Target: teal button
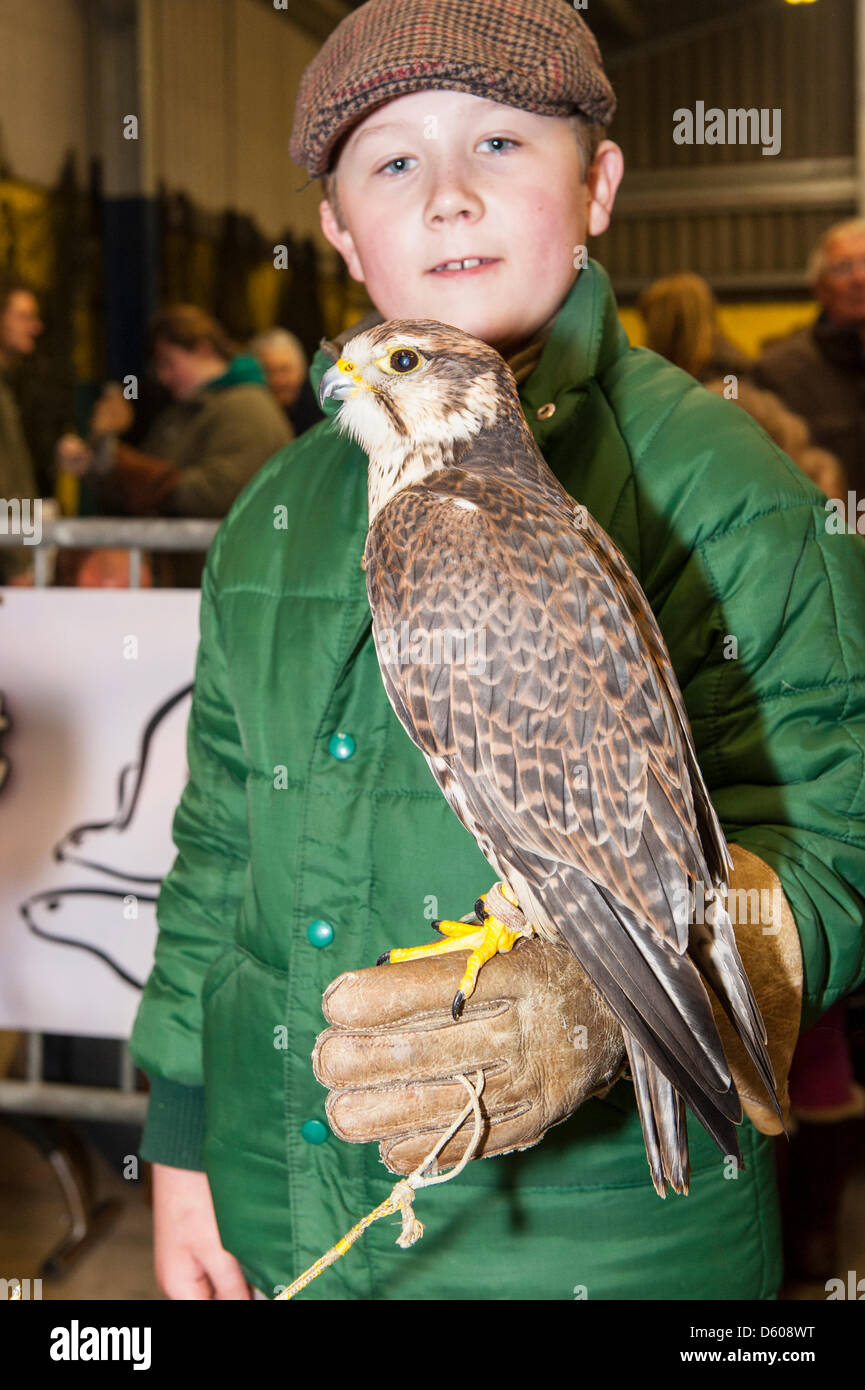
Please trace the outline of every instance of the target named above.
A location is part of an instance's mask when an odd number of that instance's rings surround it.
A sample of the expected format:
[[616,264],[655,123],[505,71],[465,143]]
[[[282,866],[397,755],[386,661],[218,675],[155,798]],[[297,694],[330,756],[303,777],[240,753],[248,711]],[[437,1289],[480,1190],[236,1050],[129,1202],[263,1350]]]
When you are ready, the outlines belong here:
[[328,1135],[327,1127],[320,1120],[308,1120],[301,1125],[301,1134],[304,1140],[310,1144],[317,1145],[325,1141]]
[[355,751],[356,746],[354,738],[348,733],[339,730],[330,737],[328,748],[330,755],[339,760],[345,760],[351,757]]
[[317,919],[310,924],[307,929],[307,936],[309,943],[318,948],[324,948],[332,942],[334,935],[334,928],[330,923],[321,919]]

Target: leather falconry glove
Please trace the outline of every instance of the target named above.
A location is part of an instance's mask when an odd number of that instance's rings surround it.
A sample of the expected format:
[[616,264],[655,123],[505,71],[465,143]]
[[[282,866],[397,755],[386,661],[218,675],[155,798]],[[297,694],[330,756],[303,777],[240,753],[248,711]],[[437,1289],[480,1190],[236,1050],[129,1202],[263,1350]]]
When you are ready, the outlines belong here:
[[[484,1069],[485,1083],[480,1103],[485,1122],[476,1158],[535,1146],[551,1127],[568,1118],[590,1094],[605,1093],[623,1072],[625,1055],[620,1025],[567,948],[527,938],[487,963],[458,1023],[451,1016],[451,1001],[466,964],[464,952],[345,973],[330,983],[323,997],[323,1011],[332,1026],[318,1037],[312,1056],[315,1078],[331,1089],[325,1108],[334,1134],[351,1142],[379,1141],[381,1158],[392,1173],[407,1174],[421,1161],[466,1105],[466,1090],[454,1077]],[[467,1121],[438,1155],[439,1167],[450,1166],[463,1156],[473,1128]]]
[[[325,990],[322,1009],[331,1026],[319,1035],[312,1055],[314,1075],[330,1091],[325,1108],[333,1133],[350,1142],[379,1142],[381,1158],[392,1173],[405,1174],[418,1164],[465,1106],[466,1090],[454,1077],[484,1069],[486,1080],[480,1104],[486,1123],[476,1156],[485,1157],[533,1146],[591,1096],[604,1096],[626,1070],[620,1025],[568,950],[536,938],[523,940],[485,965],[459,1023],[451,1017],[450,1003],[466,962],[462,952],[341,974]],[[797,927],[773,869],[747,850],[730,845],[735,867],[729,886],[747,906],[734,925],[737,944],[767,1028],[769,1049],[785,1119],[789,1125],[788,1073],[799,1030],[802,992],[802,962]],[[771,1135],[781,1128],[753,1067],[720,1006],[713,999],[713,1009],[744,1110],[759,1131]],[[467,1122],[438,1156],[444,1168],[462,1158],[471,1130]],[[771,921],[764,921],[762,907],[769,894],[774,905]]]

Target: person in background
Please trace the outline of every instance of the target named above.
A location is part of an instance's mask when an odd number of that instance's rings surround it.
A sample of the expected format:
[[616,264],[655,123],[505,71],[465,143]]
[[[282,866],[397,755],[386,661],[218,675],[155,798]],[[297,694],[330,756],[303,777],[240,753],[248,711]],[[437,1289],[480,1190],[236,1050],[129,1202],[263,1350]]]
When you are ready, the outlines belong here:
[[[43,327],[35,294],[26,282],[9,274],[0,274],[0,497],[6,502],[16,499],[34,501],[39,493],[33,461],[23,432],[18,407],[6,376],[18,360],[33,353]],[[33,583],[33,550],[23,547],[0,549],[0,583],[24,585]]]
[[[755,363],[724,335],[720,327],[717,300],[708,282],[696,273],[685,272],[658,279],[639,296],[638,307],[647,325],[647,346],[690,374],[715,393],[733,399],[754,418],[786,453],[828,496],[841,497],[846,493],[846,475],[838,459],[829,451],[815,447],[807,421],[786,407],[775,393],[757,388],[750,379]],[[728,393],[731,377],[735,378],[735,394]]]
[[[175,401],[157,417],[139,450],[118,438],[133,425],[133,406],[116,383],[106,385],[92,415],[89,442],[69,434],[57,446],[61,464],[87,479],[96,491],[104,514],[220,518],[226,515],[238,494],[262,464],[293,439],[293,430],[267,389],[262,369],[253,357],[239,354],[219,322],[194,305],[181,304],[161,310],[150,323],[149,350],[155,373]],[[169,573],[163,564],[160,581],[186,586],[199,583],[204,555],[173,555]]]
[[754,367],[753,379],[757,385],[774,391],[791,408],[806,417],[816,444],[835,453],[843,463],[851,490],[865,494],[865,219],[853,219],[834,224],[819,238],[808,262],[808,281],[822,311],[812,324],[766,347]]
[[637,306],[646,324],[648,347],[701,381],[731,374],[741,378],[750,374],[753,361],[726,337],[720,327],[717,301],[711,287],[703,277],[689,271],[659,278],[639,295]]
[[297,437],[324,418],[308,378],[308,359],[300,340],[293,334],[282,328],[277,327],[259,335],[250,343],[249,350],[259,361],[265,373],[271,391],[288,418]]

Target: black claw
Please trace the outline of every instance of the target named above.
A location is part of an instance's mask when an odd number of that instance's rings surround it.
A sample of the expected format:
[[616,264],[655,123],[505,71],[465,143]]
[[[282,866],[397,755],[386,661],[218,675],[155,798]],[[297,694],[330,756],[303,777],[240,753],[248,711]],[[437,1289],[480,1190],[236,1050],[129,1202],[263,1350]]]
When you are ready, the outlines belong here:
[[452,1016],[455,1021],[459,1019],[462,1014],[466,1000],[466,996],[462,990],[458,990],[452,1002]]
[[488,909],[486,909],[483,899],[480,896],[476,901],[474,908],[474,911],[480,922],[483,923],[486,917],[490,915]]
[[390,950],[389,950],[380,955],[376,963],[377,966],[390,962]]

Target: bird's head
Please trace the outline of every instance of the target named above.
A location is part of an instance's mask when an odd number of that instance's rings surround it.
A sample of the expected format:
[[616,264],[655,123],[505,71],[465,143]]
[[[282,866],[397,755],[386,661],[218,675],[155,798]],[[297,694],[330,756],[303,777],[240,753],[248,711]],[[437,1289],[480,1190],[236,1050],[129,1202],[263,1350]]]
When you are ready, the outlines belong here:
[[520,409],[515,379],[499,353],[493,347],[455,328],[433,320],[387,320],[346,341],[341,358],[323,374],[319,388],[319,401],[335,398],[343,402],[336,417],[338,428],[352,436],[369,456],[371,467],[392,478],[394,469],[403,469],[403,482],[453,461],[454,447],[496,423],[505,409]]

